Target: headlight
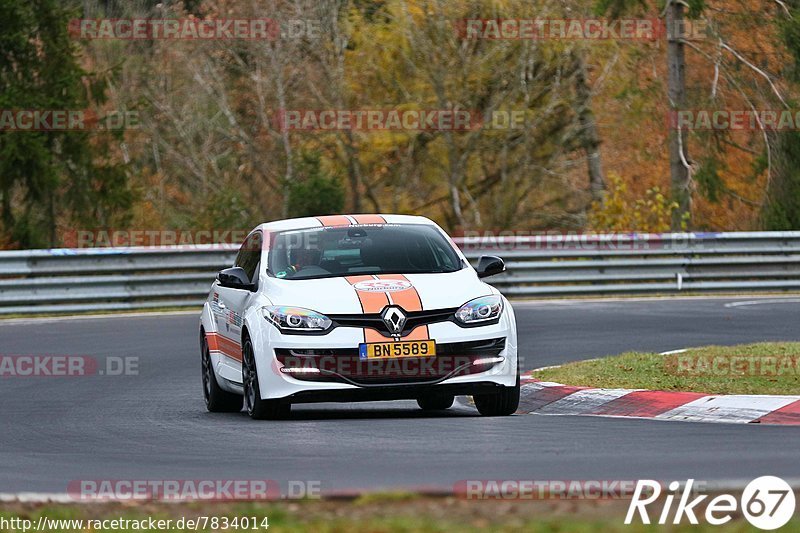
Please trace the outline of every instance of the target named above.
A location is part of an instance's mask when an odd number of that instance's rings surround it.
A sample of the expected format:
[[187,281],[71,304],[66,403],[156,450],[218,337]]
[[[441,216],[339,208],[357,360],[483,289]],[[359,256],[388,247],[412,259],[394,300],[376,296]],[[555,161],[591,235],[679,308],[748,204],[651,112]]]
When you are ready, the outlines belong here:
[[275,325],[281,330],[290,331],[305,332],[322,331],[326,330],[331,326],[332,322],[329,318],[315,311],[303,308],[283,306],[264,306],[262,310],[263,317]]
[[455,314],[456,319],[461,323],[470,325],[497,319],[500,315],[503,309],[502,297],[499,295],[491,295],[474,299],[464,304]]

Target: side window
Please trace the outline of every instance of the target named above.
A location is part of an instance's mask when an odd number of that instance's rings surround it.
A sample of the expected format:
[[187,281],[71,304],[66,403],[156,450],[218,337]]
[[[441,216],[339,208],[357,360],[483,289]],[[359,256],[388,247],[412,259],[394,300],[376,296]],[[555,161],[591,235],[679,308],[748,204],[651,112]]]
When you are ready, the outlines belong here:
[[240,249],[235,262],[235,266],[243,268],[247,274],[251,282],[255,281],[255,277],[260,260],[262,248],[262,236],[260,232],[256,232],[247,238]]

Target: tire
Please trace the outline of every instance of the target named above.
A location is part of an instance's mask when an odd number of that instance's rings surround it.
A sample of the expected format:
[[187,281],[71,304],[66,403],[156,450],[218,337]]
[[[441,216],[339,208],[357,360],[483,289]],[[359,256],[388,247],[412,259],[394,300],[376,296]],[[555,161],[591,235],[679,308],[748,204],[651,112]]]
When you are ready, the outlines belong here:
[[213,370],[207,341],[204,337],[201,341],[202,376],[203,392],[206,407],[209,412],[240,412],[242,409],[242,397],[237,394],[231,393],[222,389],[218,384],[214,370]]
[[501,390],[495,393],[475,395],[474,402],[479,412],[483,416],[507,416],[515,413],[519,406],[520,392],[520,379],[518,374],[515,387],[501,387]]
[[417,402],[420,408],[426,411],[446,410],[453,405],[455,397],[452,395],[426,395],[417,399]]
[[244,399],[245,407],[250,417],[255,420],[271,420],[284,418],[289,415],[291,408],[291,404],[278,400],[266,400],[262,399],[259,385],[257,367],[255,362],[253,346],[249,337],[245,336],[242,345],[243,361],[242,367],[243,377]]

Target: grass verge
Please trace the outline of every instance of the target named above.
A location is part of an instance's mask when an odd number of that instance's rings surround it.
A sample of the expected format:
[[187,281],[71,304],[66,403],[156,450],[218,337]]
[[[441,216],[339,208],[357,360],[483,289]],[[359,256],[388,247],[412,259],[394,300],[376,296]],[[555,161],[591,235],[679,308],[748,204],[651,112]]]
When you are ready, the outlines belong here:
[[[67,520],[127,520],[171,519],[174,525],[180,519],[198,519],[202,517],[255,518],[261,526],[263,518],[268,518],[269,532],[296,532],[311,531],[324,533],[353,532],[511,532],[591,532],[600,531],[633,533],[664,531],[666,526],[634,524],[627,526],[623,524],[629,502],[624,500],[603,500],[469,501],[452,497],[430,497],[398,498],[394,495],[384,498],[374,494],[367,499],[303,501],[249,504],[202,503],[184,504],[145,503],[67,504],[0,504],[0,521],[20,516],[37,524],[40,517]],[[722,531],[752,531],[752,527],[737,512],[733,520],[721,528],[704,523],[697,525],[684,524],[666,527],[668,531],[699,533]],[[132,527],[116,527],[111,523],[90,529],[84,521],[83,531],[109,532],[116,531],[142,531]],[[800,533],[800,520],[795,517],[781,531]],[[64,533],[81,531],[73,527],[55,527],[51,526],[46,530],[53,533]],[[230,532],[265,531],[264,527],[228,528]],[[179,528],[173,526],[160,531],[196,531],[187,527]],[[22,530],[0,526],[0,533],[16,533]],[[212,531],[211,527],[201,527],[197,531]],[[218,523],[216,531],[225,530]]]
[[533,372],[533,377],[546,381],[552,381],[569,385],[605,388],[637,388],[655,390],[689,391],[711,394],[753,394],[800,395],[800,342],[770,342],[731,346],[712,346],[689,349],[683,353],[664,355],[652,353],[630,352],[594,360],[569,363],[562,366]]

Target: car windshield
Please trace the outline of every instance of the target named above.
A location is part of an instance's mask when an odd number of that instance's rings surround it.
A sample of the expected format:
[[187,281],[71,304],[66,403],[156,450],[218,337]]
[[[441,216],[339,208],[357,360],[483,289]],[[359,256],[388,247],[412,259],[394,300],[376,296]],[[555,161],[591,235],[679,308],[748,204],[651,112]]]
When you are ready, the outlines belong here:
[[407,224],[397,225],[381,225],[326,227],[282,232],[272,236],[269,257],[269,275],[284,279],[312,279],[352,275],[373,274],[405,274],[454,272],[465,266],[451,244],[437,228],[426,225]]

